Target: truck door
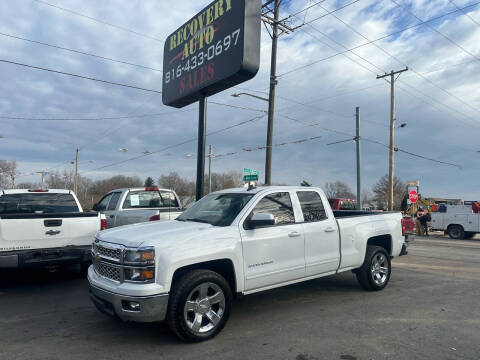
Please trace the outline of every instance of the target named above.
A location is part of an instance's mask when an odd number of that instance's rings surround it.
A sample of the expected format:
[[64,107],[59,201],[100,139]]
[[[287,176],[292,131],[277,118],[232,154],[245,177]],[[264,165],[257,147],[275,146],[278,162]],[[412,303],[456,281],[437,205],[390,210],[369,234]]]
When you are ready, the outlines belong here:
[[[300,278],[305,275],[304,240],[302,225],[296,221],[296,215],[292,204],[290,192],[273,192],[266,195],[257,202],[253,209],[240,225],[240,230],[242,239],[245,279],[245,290],[251,290]],[[261,228],[249,229],[247,225],[247,220],[256,213],[268,213],[273,215],[275,219],[275,225]]]
[[109,202],[106,209],[105,209],[104,213],[106,217],[107,224],[107,228],[111,228],[115,227],[116,223],[116,216],[117,214],[116,209],[118,202],[119,199],[121,195],[121,192],[113,192]]
[[303,214],[303,228],[305,239],[305,250],[306,276],[310,276],[329,272],[336,271],[339,265],[340,258],[339,239],[339,234],[337,225],[333,215],[327,216],[320,194],[316,191],[302,191],[296,192]]

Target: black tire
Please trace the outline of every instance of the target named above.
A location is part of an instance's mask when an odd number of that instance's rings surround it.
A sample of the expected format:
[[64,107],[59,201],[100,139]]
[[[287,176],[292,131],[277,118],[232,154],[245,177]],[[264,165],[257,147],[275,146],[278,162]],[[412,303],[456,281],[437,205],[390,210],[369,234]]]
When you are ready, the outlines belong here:
[[475,237],[476,233],[474,232],[465,232],[464,239],[473,239],[471,238]]
[[[218,273],[208,270],[194,270],[182,276],[174,285],[170,294],[167,315],[167,321],[171,329],[181,340],[189,342],[198,342],[207,340],[213,338],[222,330],[226,323],[230,314],[232,299],[232,291],[227,281]],[[199,318],[200,327],[196,331],[197,318]],[[220,299],[222,294],[224,299],[217,303],[213,302]],[[216,319],[214,321],[210,320],[212,318]],[[195,309],[191,308],[195,305]],[[186,309],[190,306],[190,310]]]
[[465,233],[463,227],[459,225],[452,225],[448,227],[448,234],[450,238],[457,240],[464,239],[465,235]]
[[[372,246],[368,245],[366,251],[365,259],[363,265],[355,271],[357,279],[363,288],[368,291],[376,291],[383,290],[387,285],[389,281],[391,273],[391,265],[390,256],[384,248],[379,246]],[[383,266],[377,266],[379,260]],[[375,272],[371,271],[375,268]]]

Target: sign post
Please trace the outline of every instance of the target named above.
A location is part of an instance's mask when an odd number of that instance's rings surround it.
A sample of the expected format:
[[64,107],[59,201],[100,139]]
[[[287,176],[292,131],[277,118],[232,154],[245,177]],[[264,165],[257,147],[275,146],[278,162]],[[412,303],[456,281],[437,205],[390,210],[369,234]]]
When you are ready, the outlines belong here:
[[199,115],[198,138],[196,200],[203,196],[205,154],[206,118],[206,101],[207,97],[215,94],[253,78],[259,70],[260,59],[261,0],[215,0],[179,28],[168,37],[164,46],[162,100],[165,105],[180,108],[199,101]]

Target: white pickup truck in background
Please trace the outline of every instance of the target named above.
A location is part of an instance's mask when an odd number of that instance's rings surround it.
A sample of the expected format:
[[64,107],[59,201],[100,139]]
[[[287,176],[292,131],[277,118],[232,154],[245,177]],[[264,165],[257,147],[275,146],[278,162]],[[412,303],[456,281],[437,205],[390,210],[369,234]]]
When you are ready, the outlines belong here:
[[182,209],[180,199],[173,190],[163,189],[156,187],[148,187],[144,188],[125,188],[113,190],[106,194],[98,203],[93,206],[93,210],[98,211],[105,214],[108,228],[110,228],[144,222],[155,221],[173,220],[182,213]]
[[230,189],[207,195],[173,221],[145,223],[100,232],[93,245],[93,263],[88,272],[91,300],[101,312],[129,321],[150,322],[167,320],[172,330],[182,339],[188,341],[201,341],[214,337],[223,327],[229,317],[233,295],[247,294],[347,271],[355,273],[362,287],[368,290],[382,290],[390,280],[392,258],[406,253],[406,237],[402,232],[401,213],[372,213],[361,211],[332,211],[323,190],[311,187],[264,187],[251,189]]
[[85,270],[91,262],[91,247],[95,234],[100,230],[106,228],[105,218],[100,213],[92,212],[85,213],[74,193],[68,190],[58,190],[54,189],[46,190],[40,189],[38,190],[0,190],[0,268],[13,268],[41,266],[54,266],[64,264],[80,263]]

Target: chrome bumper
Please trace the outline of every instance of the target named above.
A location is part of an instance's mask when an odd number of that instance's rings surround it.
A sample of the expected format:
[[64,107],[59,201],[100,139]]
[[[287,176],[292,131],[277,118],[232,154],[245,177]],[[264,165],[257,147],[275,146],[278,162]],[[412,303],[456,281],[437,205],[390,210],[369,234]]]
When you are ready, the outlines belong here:
[[[124,321],[143,322],[155,322],[164,320],[166,316],[169,294],[162,294],[154,296],[140,297],[125,296],[100,289],[90,284],[90,298],[99,311],[112,317],[117,317]],[[134,311],[130,306],[133,303],[138,305]]]

